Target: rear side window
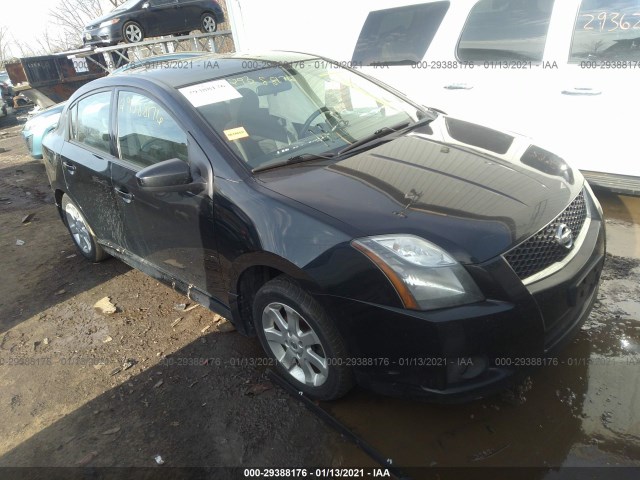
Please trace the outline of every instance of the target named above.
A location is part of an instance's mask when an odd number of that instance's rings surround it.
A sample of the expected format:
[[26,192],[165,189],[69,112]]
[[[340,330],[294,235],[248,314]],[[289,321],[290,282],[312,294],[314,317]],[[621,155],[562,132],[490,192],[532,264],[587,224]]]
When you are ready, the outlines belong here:
[[457,51],[459,60],[471,62],[492,61],[542,61],[554,0],[480,0],[472,9],[462,32]]
[[352,58],[353,65],[411,65],[422,61],[449,7],[449,2],[437,2],[389,9],[370,12],[363,27],[355,48]]
[[121,158],[142,167],[148,166],[162,161],[177,158],[187,162],[187,141],[186,134],[167,112],[167,111],[151,99],[143,95],[131,92],[120,92],[118,96],[118,142]]
[[110,153],[110,139],[109,128],[111,92],[102,92],[84,98],[78,102],[77,106],[72,110],[71,121],[72,125],[71,132],[71,138],[79,143],[106,153]]
[[636,61],[640,60],[640,0],[583,0],[575,25],[569,62],[593,61],[598,62],[631,60]]

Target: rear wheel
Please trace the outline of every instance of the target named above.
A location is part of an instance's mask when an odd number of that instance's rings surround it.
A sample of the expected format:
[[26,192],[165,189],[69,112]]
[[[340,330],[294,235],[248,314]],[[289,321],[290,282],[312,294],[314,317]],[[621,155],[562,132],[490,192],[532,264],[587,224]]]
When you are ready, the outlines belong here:
[[133,43],[142,41],[144,37],[144,33],[141,26],[137,23],[133,21],[129,21],[123,25],[123,37],[126,43]]
[[215,18],[211,13],[206,13],[202,15],[201,22],[201,28],[202,32],[207,33],[214,33],[217,29],[217,23]]
[[93,233],[87,222],[77,206],[69,197],[68,195],[64,195],[62,199],[62,208],[69,231],[76,246],[82,255],[88,260],[92,262],[98,262],[104,260],[108,256],[97,242]]
[[261,344],[268,355],[275,360],[278,371],[297,389],[312,398],[320,400],[330,400],[338,398],[347,393],[353,385],[353,378],[351,370],[346,364],[347,351],[346,346],[335,325],[315,299],[288,277],[281,276],[266,283],[257,293],[254,301],[253,310],[254,325]]

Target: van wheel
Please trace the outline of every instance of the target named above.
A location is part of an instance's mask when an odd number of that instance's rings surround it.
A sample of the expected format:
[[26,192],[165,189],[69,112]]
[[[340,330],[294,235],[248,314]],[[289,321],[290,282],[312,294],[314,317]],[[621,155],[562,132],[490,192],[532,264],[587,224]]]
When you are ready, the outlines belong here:
[[266,283],[256,294],[253,306],[254,325],[259,339],[265,351],[274,361],[279,372],[298,390],[317,400],[332,400],[344,396],[353,386],[353,375],[350,367],[346,366],[347,351],[346,346],[335,325],[318,302],[291,279],[285,276],[280,276]]

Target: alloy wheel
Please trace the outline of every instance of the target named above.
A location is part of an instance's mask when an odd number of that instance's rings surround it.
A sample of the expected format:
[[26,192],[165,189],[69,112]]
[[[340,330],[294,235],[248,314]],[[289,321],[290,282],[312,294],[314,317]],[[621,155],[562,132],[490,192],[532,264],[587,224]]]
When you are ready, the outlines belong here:
[[128,42],[133,43],[141,41],[143,37],[142,31],[138,25],[134,24],[130,24],[125,27],[125,36]]
[[65,207],[65,213],[70,232],[75,242],[82,252],[88,255],[90,254],[92,250],[91,235],[82,215],[72,203],[68,203]]
[[329,368],[327,356],[319,336],[305,319],[294,309],[280,302],[274,302],[269,304],[264,308],[262,316],[262,327],[269,347],[276,359],[293,378],[306,385],[316,387],[325,383],[328,377]]
[[214,18],[210,15],[205,15],[203,18],[202,22],[203,28],[205,32],[212,33],[216,31],[216,22]]

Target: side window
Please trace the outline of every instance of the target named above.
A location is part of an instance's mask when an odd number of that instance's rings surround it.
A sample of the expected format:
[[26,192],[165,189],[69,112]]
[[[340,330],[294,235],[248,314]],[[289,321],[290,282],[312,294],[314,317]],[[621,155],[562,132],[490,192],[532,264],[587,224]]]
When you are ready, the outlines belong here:
[[120,92],[118,96],[118,144],[121,158],[131,162],[141,167],[145,167],[162,161],[177,158],[187,162],[187,139],[186,134],[167,112],[154,101],[143,95],[131,92]]
[[640,60],[640,0],[583,0],[575,25],[569,61],[575,63],[583,61],[622,61],[629,60],[636,61]]
[[479,0],[472,9],[462,32],[457,51],[458,60],[471,62],[494,61],[542,61],[554,0]]
[[365,22],[355,48],[351,61],[356,65],[410,65],[422,61],[449,7],[449,1],[438,2],[388,9],[370,12]]
[[109,91],[95,94],[80,100],[77,105],[72,111],[71,120],[71,138],[77,142],[101,151],[106,153],[110,153],[110,136],[109,132],[110,114],[111,92]]

